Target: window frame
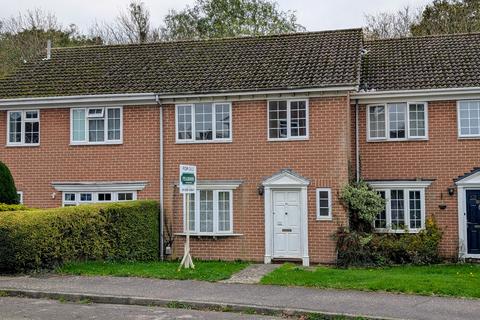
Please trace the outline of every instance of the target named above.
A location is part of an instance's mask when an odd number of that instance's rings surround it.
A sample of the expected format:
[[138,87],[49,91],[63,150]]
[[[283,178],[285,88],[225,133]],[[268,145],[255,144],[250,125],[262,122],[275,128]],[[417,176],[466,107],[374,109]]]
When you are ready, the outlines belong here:
[[[7,123],[6,146],[11,147],[34,147],[40,145],[41,131],[40,114],[40,109],[24,109],[20,110],[7,110]],[[10,113],[15,113],[21,112],[21,142],[10,142]],[[38,143],[25,143],[25,122],[38,122],[39,129],[38,132]],[[37,117],[38,115],[37,121],[26,120],[26,112],[37,112]]]
[[[232,125],[233,111],[233,107],[231,102],[197,102],[195,103],[177,103],[175,106],[175,140],[177,144],[204,143],[228,143],[233,141],[233,129]],[[212,104],[212,140],[196,140],[195,122],[195,104]],[[230,117],[229,118],[229,138],[216,138],[216,109],[215,111],[217,105],[228,105]],[[192,111],[191,117],[192,139],[179,139],[178,132],[178,121],[179,113],[178,111],[179,107],[186,107],[184,106],[190,107]]]
[[23,191],[18,191],[17,189],[17,194],[19,202],[19,204],[23,204],[24,202],[24,195]]
[[[428,103],[423,101],[401,101],[399,102],[378,103],[372,104],[368,104],[366,107],[366,120],[367,142],[373,142],[396,141],[422,141],[429,140],[429,126],[428,107]],[[406,104],[405,131],[405,138],[390,138],[390,130],[389,107],[392,104]],[[410,105],[423,104],[425,109],[424,111],[425,129],[425,136],[416,136],[410,135]],[[384,107],[385,111],[385,137],[371,137],[370,126],[370,109],[373,107],[377,107],[380,106]]]
[[[399,186],[397,187],[393,186],[389,187],[374,187],[374,190],[378,192],[385,192],[385,208],[386,228],[376,228],[374,227],[374,231],[378,233],[417,233],[425,228],[426,218],[425,190],[425,188],[413,186]],[[392,229],[391,202],[391,190],[399,190],[403,191],[404,195],[403,203],[404,205],[404,222],[407,227],[400,229]],[[410,228],[410,191],[419,191],[420,193],[421,224],[421,228]],[[373,225],[375,221],[374,219]]]
[[[309,140],[309,99],[305,98],[299,98],[297,99],[271,99],[267,100],[267,104],[266,108],[267,114],[267,140],[272,142],[281,141],[298,141]],[[287,138],[271,138],[270,135],[270,109],[269,111],[270,102],[277,102],[281,101],[287,101]],[[305,102],[306,110],[306,136],[292,137],[291,134],[291,102],[301,102],[299,101]]]
[[[478,134],[462,134],[461,131],[462,127],[461,126],[460,107],[461,103],[468,103],[475,102],[480,104],[480,99],[474,99],[472,100],[457,100],[457,138],[460,139],[480,139],[480,133]],[[480,108],[479,111],[480,113]]]
[[[189,233],[194,236],[208,236],[225,235],[229,235],[233,234],[233,189],[223,189],[201,188],[197,188],[195,195],[195,230],[190,230]],[[200,191],[213,191],[213,232],[200,232]],[[230,204],[229,205],[230,229],[226,231],[219,231],[219,227],[218,194],[222,192],[226,192],[229,193]],[[187,212],[186,207],[186,194],[183,194],[183,233],[187,233],[186,216]]]
[[[118,191],[107,191],[101,190],[103,191],[62,191],[62,207],[69,206],[75,206],[84,204],[105,203],[133,201],[137,200],[137,191],[133,190],[129,190],[125,191],[124,190]],[[117,196],[121,193],[132,193],[132,200],[119,200]],[[108,201],[99,201],[98,198],[99,194],[105,194],[110,192],[112,198]],[[92,200],[88,201],[81,201],[80,194],[92,194]],[[65,199],[66,194],[75,194],[75,201],[65,200]]]
[[[106,106],[104,107],[79,107],[81,108],[74,107],[70,108],[70,145],[106,145],[123,144],[123,106]],[[110,140],[108,138],[108,111],[114,109],[120,109],[120,139]],[[85,114],[85,140],[81,141],[74,141],[73,120],[73,112],[76,110],[84,110]],[[104,119],[104,141],[89,142],[89,120],[95,120]],[[91,109],[103,109],[102,116],[89,116],[88,112]]]
[[[331,188],[317,188],[316,191],[316,217],[318,221],[330,221],[333,219],[332,206],[333,208],[332,197],[332,192]],[[327,192],[328,194],[328,216],[321,216],[320,213],[320,192]]]

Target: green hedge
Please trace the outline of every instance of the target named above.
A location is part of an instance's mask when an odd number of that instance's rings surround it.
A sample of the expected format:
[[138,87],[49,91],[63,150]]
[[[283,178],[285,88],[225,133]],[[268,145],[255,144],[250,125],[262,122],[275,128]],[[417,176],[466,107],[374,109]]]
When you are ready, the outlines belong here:
[[158,256],[158,203],[153,201],[133,201],[129,202],[95,205],[85,205],[74,207],[26,211],[5,212],[0,215],[0,272],[7,273],[44,269],[51,269],[67,261],[104,260],[155,260]]
[[21,204],[8,204],[0,203],[0,212],[11,211],[19,211],[32,210]]

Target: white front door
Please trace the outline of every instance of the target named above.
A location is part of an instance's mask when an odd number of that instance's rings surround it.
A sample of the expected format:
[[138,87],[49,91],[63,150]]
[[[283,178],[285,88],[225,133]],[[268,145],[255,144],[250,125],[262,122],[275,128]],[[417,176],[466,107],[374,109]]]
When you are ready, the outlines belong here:
[[273,258],[301,258],[301,202],[300,191],[273,191],[273,201],[272,205],[273,213]]

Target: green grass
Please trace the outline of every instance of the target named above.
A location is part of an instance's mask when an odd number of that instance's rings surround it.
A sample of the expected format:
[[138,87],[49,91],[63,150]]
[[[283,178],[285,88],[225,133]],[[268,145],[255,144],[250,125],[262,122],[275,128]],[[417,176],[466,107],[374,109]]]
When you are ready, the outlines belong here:
[[305,268],[290,264],[286,264],[262,278],[261,283],[266,284],[293,286],[301,286],[322,288],[349,289],[373,291],[381,291],[428,295],[435,295],[480,298],[480,265],[468,264],[452,264],[425,266],[399,266],[384,268],[360,268],[340,269],[331,267]]
[[101,262],[93,261],[91,262],[80,262],[68,263],[57,269],[57,273],[65,275],[105,276],[134,277],[140,277],[166,279],[190,280],[217,281],[227,279],[233,274],[240,271],[249,264],[245,262],[202,261],[195,261],[195,269],[183,269],[176,271],[180,263],[176,261],[154,262]]

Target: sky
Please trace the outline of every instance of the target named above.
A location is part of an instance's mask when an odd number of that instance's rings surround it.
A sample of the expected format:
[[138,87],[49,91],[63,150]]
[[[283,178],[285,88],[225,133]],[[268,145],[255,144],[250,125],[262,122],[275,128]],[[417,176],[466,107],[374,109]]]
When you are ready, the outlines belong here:
[[[296,11],[298,22],[304,26],[309,31],[314,31],[358,27],[363,27],[365,20],[365,14],[375,14],[381,12],[398,10],[408,5],[414,8],[425,5],[430,0],[277,0],[281,9]],[[55,13],[61,24],[67,26],[72,23],[76,25],[83,31],[87,31],[90,25],[95,21],[112,21],[119,11],[127,7],[130,0],[25,0],[0,0],[0,18],[9,17],[27,9],[40,8]],[[181,9],[188,5],[192,5],[195,0],[142,0],[150,10],[153,25],[157,26],[161,24],[164,16],[168,13],[169,9]]]

